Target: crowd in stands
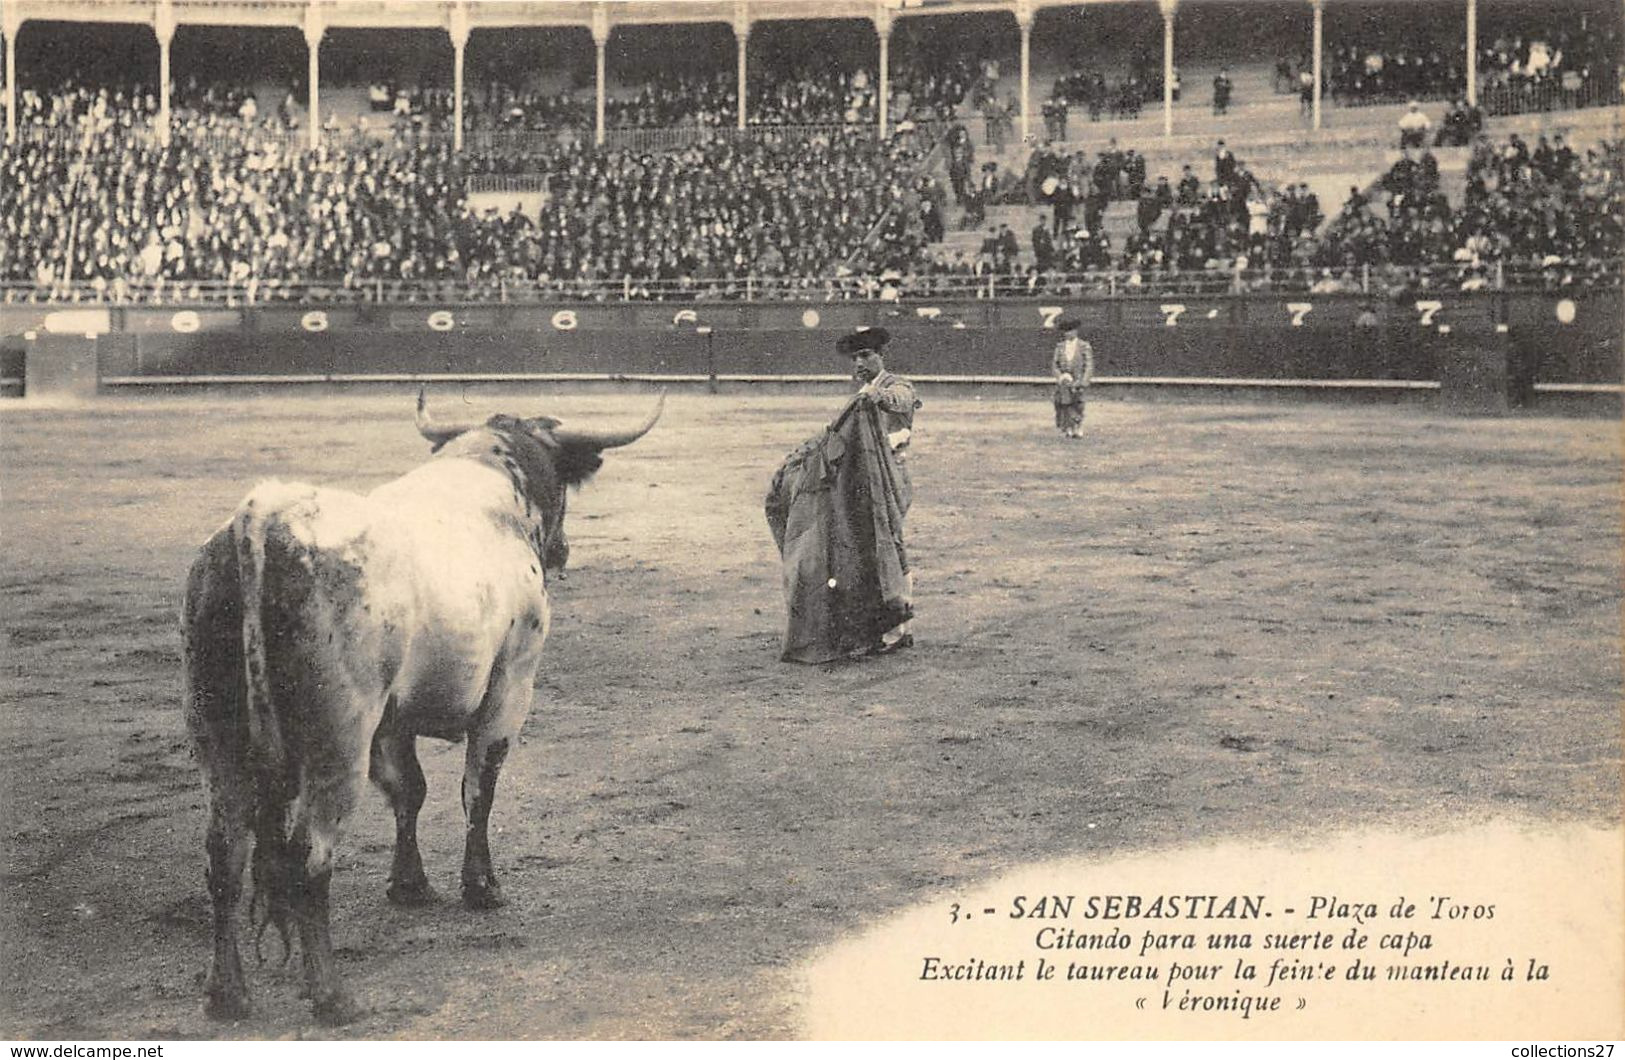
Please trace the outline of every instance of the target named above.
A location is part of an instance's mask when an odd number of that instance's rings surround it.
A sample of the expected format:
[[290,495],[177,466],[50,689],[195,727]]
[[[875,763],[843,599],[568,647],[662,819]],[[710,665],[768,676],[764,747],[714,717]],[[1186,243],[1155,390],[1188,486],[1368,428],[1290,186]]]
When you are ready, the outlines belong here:
[[490,131],[542,131],[569,128],[584,130],[592,128],[595,120],[593,100],[565,92],[515,87],[507,82],[489,82],[480,92],[465,99],[465,128],[471,132]]
[[[86,118],[95,117],[129,128],[151,121],[158,114],[160,105],[156,87],[136,82],[90,85],[68,78],[47,86],[35,85],[19,86],[17,123],[21,128],[46,132],[79,126]],[[238,117],[251,123],[257,116],[257,103],[246,85],[223,83],[199,84],[193,77],[172,86],[171,109],[179,122]]]
[[732,276],[813,277],[873,267],[860,253],[870,229],[893,213],[916,220],[909,197],[923,148],[920,136],[906,132],[883,142],[857,132],[701,142],[662,155],[596,149],[579,141],[531,149],[526,163],[547,177],[540,216],[475,211],[466,203],[466,164],[442,141],[359,136],[309,150],[263,123],[210,115],[179,119],[167,144],[138,128],[152,112],[144,96],[75,92],[28,100],[43,121],[69,126],[75,135],[20,138],[0,154],[0,278],[48,291],[70,279],[104,298],[154,286],[176,298],[199,283],[231,283],[266,299],[316,283],[347,289],[440,280],[479,285],[600,284],[605,291],[648,280],[702,287]]
[[1099,227],[1094,223],[1112,201],[1138,201],[1146,187],[1147,179],[1146,159],[1133,148],[1121,149],[1113,136],[1092,159],[1086,150],[1063,154],[1047,142],[1038,146],[1029,156],[1023,180],[1005,195],[1005,201],[1047,202],[1055,208],[1056,229],[1063,228],[1075,209],[1082,207],[1086,228]]
[[1480,51],[1481,101],[1491,114],[1509,114],[1565,108],[1588,102],[1620,102],[1625,55],[1617,26],[1607,21],[1585,27],[1560,24],[1555,31],[1525,34],[1498,34]]
[[689,125],[716,126],[731,124],[736,120],[737,106],[736,81],[731,71],[715,71],[708,74],[663,73],[646,80],[632,96],[606,101],[606,122],[613,127],[659,127]]
[[[1050,206],[1050,218],[1032,229],[1030,262],[1021,254],[1017,237],[1004,225],[990,229],[976,254],[933,264],[911,283],[926,290],[939,289],[945,281],[985,278],[995,292],[1059,290],[1073,283],[1073,274],[1109,270],[1119,274],[1108,282],[1125,289],[1186,284],[1192,275],[1215,279],[1223,290],[1238,270],[1270,268],[1303,270],[1311,263],[1322,217],[1318,200],[1305,183],[1279,187],[1259,181],[1220,140],[1213,156],[1211,179],[1198,175],[1192,165],[1183,165],[1176,184],[1166,173],[1148,180],[1145,159],[1132,149],[1119,149],[1115,140],[1092,158],[1085,151],[1061,155],[1045,144],[1033,152],[1023,179],[1009,184],[1008,201]],[[1127,201],[1135,206],[1128,233],[1115,248],[1104,221],[1111,203]]]
[[1559,136],[1539,138],[1533,149],[1516,133],[1500,145],[1482,137],[1473,145],[1462,203],[1454,207],[1441,189],[1437,163],[1430,152],[1405,152],[1369,195],[1355,188],[1325,237],[1316,265],[1348,269],[1394,266],[1447,266],[1448,282],[1462,289],[1477,289],[1494,283],[1493,270],[1510,266],[1524,277],[1538,275],[1547,287],[1618,283],[1621,253],[1625,251],[1625,153],[1617,140],[1578,153]]
[[289,141],[259,124],[215,117],[178,121],[167,144],[134,128],[132,109],[85,114],[74,137],[24,138],[4,152],[0,199],[0,273],[6,281],[32,281],[43,290],[71,280],[110,298],[133,286],[179,292],[200,281],[269,287],[318,279],[351,284],[377,276],[416,277],[454,273],[459,265],[452,212],[460,196],[459,173],[448,149],[402,154],[380,140],[358,140],[341,149],[305,153],[291,166]]
[[[1032,152],[1024,173],[977,165],[973,138],[962,124],[946,133],[946,184],[920,169],[932,142],[924,129],[878,141],[864,130],[704,138],[664,153],[594,148],[586,138],[555,139],[458,155],[442,139],[380,136],[333,139],[314,151],[286,133],[286,114],[267,114],[241,86],[177,87],[169,142],[147,134],[158,102],[142,87],[63,85],[19,92],[23,136],[0,151],[0,279],[43,298],[70,281],[105,299],[155,290],[166,300],[188,297],[202,285],[227,282],[258,299],[293,297],[314,284],[352,292],[437,282],[522,292],[586,291],[607,297],[663,291],[685,297],[737,297],[746,277],[780,282],[814,295],[903,296],[985,278],[995,290],[1046,290],[1078,272],[1114,269],[1129,290],[1204,275],[1239,284],[1261,269],[1316,273],[1315,290],[1342,290],[1373,269],[1448,265],[1455,285],[1483,284],[1502,264],[1539,272],[1550,284],[1617,282],[1622,233],[1619,144],[1577,152],[1559,140],[1490,142],[1467,107],[1445,118],[1433,142],[1473,142],[1463,201],[1447,199],[1427,139],[1419,140],[1373,189],[1356,189],[1335,221],[1322,231],[1320,206],[1306,186],[1262,182],[1220,142],[1211,162],[1153,176],[1133,147],[1062,153],[1046,143]],[[979,231],[989,204],[1019,202],[1049,208],[1030,235],[994,225],[977,254],[945,262],[931,252],[948,227],[950,196]],[[513,171],[539,177],[540,213],[476,211],[466,199],[469,176]],[[822,114],[833,99],[790,88],[775,98],[783,116]],[[492,86],[479,94],[498,112],[525,102]],[[987,84],[968,73],[942,82],[949,94]]]
[[[1073,290],[1084,272],[1102,273],[1092,284],[1104,290],[1246,290],[1260,284],[1323,293],[1483,288],[1502,281],[1501,270],[1548,287],[1618,285],[1625,248],[1625,148],[1613,141],[1578,152],[1557,135],[1527,145],[1517,134],[1500,144],[1476,135],[1463,193],[1454,205],[1445,191],[1436,158],[1425,144],[1408,150],[1372,188],[1354,188],[1335,220],[1323,227],[1320,203],[1307,184],[1274,185],[1258,179],[1219,142],[1210,179],[1186,164],[1175,182],[1164,174],[1147,181],[1143,165],[1125,166],[1114,142],[1098,155],[1059,154],[1047,145],[1036,149],[1021,180],[984,176],[987,186],[1003,189],[1004,201],[1050,207],[1028,237],[1029,256],[1007,223],[989,227],[978,251],[917,265],[898,282],[905,293],[956,291],[995,295]],[[1119,218],[1117,246],[1108,235],[1105,214],[1112,202],[1135,201],[1134,219]],[[970,194],[965,219],[978,227],[986,220]]]
[[1329,46],[1323,59],[1327,95],[1337,103],[1396,101],[1411,99],[1434,99],[1460,92],[1465,79],[1464,46],[1452,47],[1448,45],[1420,46],[1400,39],[1344,42]]
[[[878,75],[864,66],[843,69],[805,60],[752,67],[747,82],[747,124],[757,125],[875,124],[878,120]],[[736,124],[738,112],[737,77],[733,70],[707,71],[651,70],[628,90],[612,93],[605,100],[605,121],[609,128],[725,127]],[[469,131],[586,131],[595,125],[594,91],[539,90],[518,75],[492,80],[464,94],[464,128]],[[889,71],[889,120],[894,123],[950,117],[976,81],[972,63],[962,61],[902,62]],[[375,110],[387,111],[424,129],[448,129],[455,109],[451,88],[374,85]]]
[[561,146],[550,170],[548,194],[537,220],[522,214],[497,219],[492,243],[478,249],[478,261],[490,264],[486,275],[522,283],[560,278],[613,283],[629,278],[634,287],[653,281],[701,286],[748,275],[768,278],[829,276],[850,262],[872,227],[888,215],[913,219],[908,200],[920,148],[910,135],[882,145],[869,138],[832,133],[805,139],[756,138],[743,141],[710,141],[659,155]]
[[[1624,55],[1617,18],[1558,9],[1542,12],[1536,25],[1486,26],[1480,34],[1477,61],[1480,100],[1490,115],[1558,109],[1586,102],[1618,101]],[[1368,19],[1355,34],[1335,37],[1327,46],[1324,62],[1325,90],[1340,104],[1450,98],[1461,94],[1466,75],[1466,43],[1455,27],[1428,28],[1412,24],[1386,26]],[[1276,86],[1313,81],[1307,56],[1299,61],[1296,73],[1287,61],[1277,64]]]
[[1434,146],[1466,146],[1474,141],[1484,131],[1485,116],[1482,107],[1469,104],[1463,99],[1453,97],[1434,138]]
[[1353,187],[1339,215],[1330,224],[1317,266],[1359,268],[1392,264],[1411,266],[1450,260],[1450,205],[1441,188],[1438,164],[1431,152],[1424,150],[1417,157],[1408,149],[1370,192]]
[[1115,83],[1110,83],[1100,71],[1070,73],[1058,80],[1054,88],[1054,102],[1060,106],[1071,108],[1076,107],[1086,112],[1090,121],[1098,123],[1105,115],[1115,119],[1136,119],[1147,102],[1160,98],[1160,86],[1154,94],[1149,84],[1132,76]]
[[[1131,59],[1127,74],[1121,80],[1111,81],[1098,69],[1073,69],[1055,81],[1052,98],[1047,102],[1046,119],[1052,115],[1060,119],[1059,131],[1050,131],[1050,139],[1066,139],[1064,124],[1073,107],[1085,111],[1091,123],[1100,121],[1104,115],[1116,119],[1137,119],[1146,104],[1162,101],[1164,91],[1163,65],[1146,53],[1138,53]],[[1173,99],[1178,100],[1182,91],[1177,68],[1174,75]]]

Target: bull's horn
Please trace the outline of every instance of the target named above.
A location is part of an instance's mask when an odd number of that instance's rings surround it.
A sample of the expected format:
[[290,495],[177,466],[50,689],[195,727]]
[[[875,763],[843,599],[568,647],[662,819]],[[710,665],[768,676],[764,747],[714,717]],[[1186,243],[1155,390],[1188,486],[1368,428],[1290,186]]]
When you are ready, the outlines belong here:
[[627,445],[639,439],[651,430],[662,414],[666,391],[661,389],[654,411],[644,424],[634,429],[621,432],[591,432],[555,428],[553,432],[555,438],[562,444],[586,446],[601,450]]
[[424,437],[438,447],[455,437],[481,425],[477,422],[439,424],[432,420],[426,408],[426,387],[420,386],[417,402],[415,419],[417,428]]

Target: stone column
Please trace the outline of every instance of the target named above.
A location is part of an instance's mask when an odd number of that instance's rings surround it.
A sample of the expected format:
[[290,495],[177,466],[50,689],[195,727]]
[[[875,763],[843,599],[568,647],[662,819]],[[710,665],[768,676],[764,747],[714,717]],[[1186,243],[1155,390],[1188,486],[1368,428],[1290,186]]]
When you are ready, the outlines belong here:
[[454,150],[461,153],[464,141],[464,72],[465,52],[470,33],[466,4],[459,3],[448,12],[448,32],[454,51],[454,97],[453,142]]
[[744,0],[737,3],[733,24],[733,30],[736,40],[737,84],[737,129],[744,130],[747,125],[747,50],[751,27],[751,23]]
[[595,144],[604,145],[606,135],[606,48],[610,33],[607,7],[600,1],[593,9],[591,29],[596,51]]
[[1313,28],[1312,73],[1314,80],[1312,101],[1313,117],[1312,125],[1315,130],[1322,129],[1323,38],[1323,12],[1324,0],[1311,0],[1313,11]]
[[1173,129],[1173,82],[1175,65],[1174,60],[1174,20],[1179,0],[1159,0],[1164,26],[1163,68],[1164,86],[1164,116],[1163,129],[1165,137],[1171,137]]
[[16,50],[17,37],[23,21],[14,4],[6,3],[3,10],[3,21],[0,25],[5,39],[6,99],[6,138],[8,143],[15,142],[17,134],[17,108],[18,104]]
[[877,3],[876,12],[872,18],[878,36],[878,67],[877,98],[878,127],[879,135],[883,140],[887,135],[889,123],[889,40],[893,24],[892,17],[889,11]]
[[319,104],[319,48],[325,32],[325,25],[315,2],[311,0],[306,7],[303,29],[308,51],[308,107],[309,145],[313,150],[321,144],[321,128]]
[[1031,4],[1028,0],[1022,0],[1018,4],[1016,12],[1020,34],[1020,81],[1021,137],[1024,143],[1029,141],[1031,124],[1030,87],[1030,44],[1034,15]]
[[1466,0],[1466,81],[1465,92],[1468,105],[1476,105],[1478,100],[1477,45],[1477,0]]
[[159,47],[159,102],[158,129],[161,143],[168,144],[171,134],[171,45],[176,26],[172,4],[167,0],[160,0],[156,13],[154,29]]

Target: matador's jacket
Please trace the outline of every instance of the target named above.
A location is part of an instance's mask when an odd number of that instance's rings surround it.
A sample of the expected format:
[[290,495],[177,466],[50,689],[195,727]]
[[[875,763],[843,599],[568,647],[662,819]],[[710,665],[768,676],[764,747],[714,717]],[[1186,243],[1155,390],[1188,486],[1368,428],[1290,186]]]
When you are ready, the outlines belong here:
[[911,434],[915,412],[921,405],[912,382],[884,369],[869,387],[871,399],[880,412],[882,424],[888,442],[900,461],[904,461]]

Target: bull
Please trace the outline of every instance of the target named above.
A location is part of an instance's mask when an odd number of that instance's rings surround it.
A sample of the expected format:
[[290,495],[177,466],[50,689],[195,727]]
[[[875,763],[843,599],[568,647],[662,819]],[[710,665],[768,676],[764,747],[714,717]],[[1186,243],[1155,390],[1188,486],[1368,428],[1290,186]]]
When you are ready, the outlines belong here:
[[249,1011],[239,944],[244,869],[250,868],[254,894],[248,915],[260,933],[274,925],[287,955],[297,932],[306,990],[318,1021],[346,1023],[360,1011],[339,980],[330,934],[329,893],[335,845],[370,776],[391,803],[397,831],[386,896],[401,905],[434,901],[417,844],[417,818],[428,788],[415,751],[419,735],[468,742],[461,790],[467,828],[460,886],[466,907],[486,910],[504,903],[490,855],[487,826],[500,769],[531,705],[533,684],[550,620],[546,572],[564,564],[566,493],[600,468],[603,450],[635,442],[656,424],[665,398],[641,427],[618,433],[567,430],[556,419],[494,416],[482,423],[440,423],[430,417],[420,390],[416,422],[435,453],[428,462],[365,495],[273,480],[258,485],[203,547],[188,574],[183,607],[184,709],[208,789],[207,868],[214,937],[205,1011],[213,1018],[237,1019]]

